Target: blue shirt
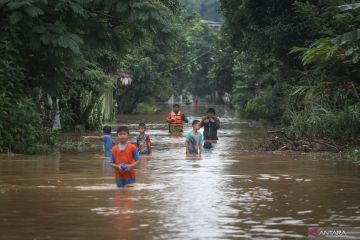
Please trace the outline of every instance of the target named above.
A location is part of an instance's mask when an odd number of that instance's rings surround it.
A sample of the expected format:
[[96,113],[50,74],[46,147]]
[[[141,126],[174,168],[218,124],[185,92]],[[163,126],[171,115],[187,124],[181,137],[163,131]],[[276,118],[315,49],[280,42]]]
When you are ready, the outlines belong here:
[[192,131],[188,132],[185,137],[187,142],[189,143],[189,150],[191,154],[198,153],[199,149],[199,145],[202,145],[203,143],[203,137],[201,133],[199,132],[195,133],[192,129]]
[[148,148],[147,144],[151,142],[150,137],[149,135],[145,134],[142,136],[137,136],[137,146],[140,154],[148,154],[150,153]]
[[101,138],[102,143],[103,141],[104,151],[105,157],[109,157],[110,158],[112,157],[112,153],[113,141],[111,135],[103,135]]

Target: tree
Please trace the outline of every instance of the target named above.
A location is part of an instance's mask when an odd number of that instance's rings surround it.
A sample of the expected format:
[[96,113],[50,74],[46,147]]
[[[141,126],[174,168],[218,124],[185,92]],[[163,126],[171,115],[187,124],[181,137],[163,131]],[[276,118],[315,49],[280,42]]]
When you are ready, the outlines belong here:
[[[99,0],[87,1],[74,0],[62,1],[32,0],[15,1],[3,0],[0,4],[1,33],[0,38],[1,53],[4,57],[0,76],[2,103],[7,106],[16,99],[21,103],[22,99],[28,99],[30,108],[41,117],[35,118],[25,126],[23,137],[34,122],[51,128],[53,111],[47,103],[48,95],[62,99],[63,108],[62,113],[69,128],[79,124],[90,126],[89,119],[105,87],[113,83],[112,72],[118,69],[121,56],[142,44],[148,39],[153,43],[168,45],[175,38],[176,30],[173,23],[177,17],[178,13],[179,2],[175,0],[152,1],[148,0],[103,1]],[[12,118],[8,117],[3,121],[10,124],[17,125]],[[14,134],[6,135],[4,142],[15,142],[10,141]],[[15,148],[7,145],[1,145],[2,151]],[[0,124],[1,133],[6,133],[4,126]],[[19,88],[23,91],[10,92],[15,88]],[[7,113],[11,111],[10,107],[3,110]]]

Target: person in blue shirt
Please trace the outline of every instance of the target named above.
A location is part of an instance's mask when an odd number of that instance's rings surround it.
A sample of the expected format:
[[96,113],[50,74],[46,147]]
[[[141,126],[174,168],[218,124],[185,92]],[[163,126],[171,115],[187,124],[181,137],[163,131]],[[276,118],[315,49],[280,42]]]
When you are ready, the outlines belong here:
[[150,137],[147,133],[146,135],[146,125],[144,122],[140,122],[142,123],[139,123],[139,134],[136,139],[137,146],[140,155],[151,155],[152,150],[151,147],[151,142]]
[[114,144],[111,134],[111,126],[104,126],[103,129],[103,135],[101,136],[83,136],[84,140],[100,140],[103,142],[104,150],[104,154],[106,158],[112,158],[112,148]]
[[186,139],[185,143],[186,145],[186,154],[201,154],[202,151],[203,137],[199,130],[201,128],[201,124],[199,120],[194,120],[192,123],[192,127],[193,127],[192,131],[188,132],[185,137]]

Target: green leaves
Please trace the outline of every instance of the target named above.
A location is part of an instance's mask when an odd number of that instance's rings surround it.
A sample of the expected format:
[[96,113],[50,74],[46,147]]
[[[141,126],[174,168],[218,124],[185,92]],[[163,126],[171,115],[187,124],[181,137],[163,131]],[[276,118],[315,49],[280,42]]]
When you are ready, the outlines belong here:
[[347,4],[339,6],[337,7],[342,11],[346,11],[355,9],[360,8],[360,3],[354,3],[352,4]]
[[[41,97],[47,94],[61,98],[63,104],[62,115],[66,127],[76,124],[82,124],[89,126],[90,120],[95,128],[101,119],[89,117],[97,110],[103,90],[108,88],[111,97],[115,79],[110,75],[118,70],[129,71],[136,80],[135,90],[126,92],[122,105],[129,99],[136,105],[136,99],[143,99],[153,94],[153,90],[158,93],[154,98],[164,100],[171,91],[171,77],[161,77],[158,72],[166,69],[171,48],[176,43],[179,26],[174,27],[177,20],[176,11],[179,0],[104,0],[85,1],[81,0],[61,0],[57,1],[37,0],[0,0],[1,15],[0,48],[1,59],[0,64],[0,111],[3,117],[0,121],[0,139],[9,141],[0,141],[0,149],[13,150],[18,138],[17,152],[33,152],[41,149],[30,145],[30,142],[40,146],[50,131],[38,126],[52,126],[51,119],[46,119],[49,115],[47,101]],[[10,112],[25,121],[21,122],[10,116]],[[163,60],[157,60],[155,56],[160,53],[164,55]],[[10,126],[15,126],[16,130],[9,132]],[[17,106],[11,106],[11,102],[16,102]],[[1,135],[4,131],[7,135]]]
[[335,38],[331,39],[331,42],[337,45],[340,45],[350,41],[355,41],[360,40],[360,28],[358,29],[344,33],[345,34],[340,35]]
[[77,35],[75,34],[68,33],[64,35],[61,35],[57,40],[58,45],[64,48],[68,48],[72,50],[75,54],[80,54],[80,45],[84,43],[82,39]]
[[300,52],[301,53],[300,58],[304,65],[307,65],[313,63],[317,63],[317,62],[322,64],[329,63],[329,61],[335,60],[334,59],[339,49],[339,46],[334,45],[332,42],[327,39],[320,39],[316,41],[308,48],[301,48],[295,47],[289,52],[292,53],[296,53]]
[[44,11],[38,7],[31,5],[27,6],[25,6],[25,12],[31,17],[36,17],[40,15],[43,15],[44,13]]
[[21,12],[17,11],[13,12],[10,16],[9,21],[10,19],[10,24],[12,25],[16,25],[18,22],[22,20],[23,16],[23,14]]
[[128,3],[125,3],[121,1],[120,1],[116,4],[115,8],[116,12],[121,13],[123,13],[129,10],[130,7]]

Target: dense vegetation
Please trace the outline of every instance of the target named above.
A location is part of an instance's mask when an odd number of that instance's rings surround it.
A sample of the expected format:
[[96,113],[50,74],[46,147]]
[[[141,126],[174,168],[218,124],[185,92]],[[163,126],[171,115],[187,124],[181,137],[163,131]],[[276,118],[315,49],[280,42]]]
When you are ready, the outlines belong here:
[[[114,86],[115,79],[112,74],[117,70],[125,71],[130,70],[140,84],[135,84],[136,90],[151,89],[155,97],[165,99],[160,90],[169,85],[169,77],[159,78],[156,73],[176,63],[168,60],[171,47],[176,45],[178,35],[177,18],[180,7],[179,2],[174,0],[153,1],[139,0],[118,1],[112,0],[104,1],[96,0],[90,1],[70,0],[58,1],[36,0],[12,1],[2,0],[0,4],[1,32],[0,37],[0,50],[2,58],[0,60],[0,110],[2,116],[0,120],[0,151],[28,152],[27,153],[43,151],[54,142],[52,126],[57,104],[49,104],[49,98],[61,100],[61,108],[63,127],[71,129],[78,125],[89,127],[99,124],[100,116],[98,109],[100,98],[105,89]],[[144,97],[150,94],[144,93]]]
[[360,69],[359,64],[360,12],[359,3],[349,4],[349,1],[309,1],[277,0],[271,1],[221,0],[221,10],[225,19],[224,32],[232,49],[227,55],[221,57],[232,63],[232,67],[226,71],[228,82],[233,86],[232,93],[232,102],[240,111],[243,115],[253,118],[264,119],[290,126],[286,129],[291,137],[330,137],[340,139],[354,139],[360,135],[360,120],[359,89]]
[[[0,119],[0,151],[7,151],[31,153],[46,151],[54,144],[56,133],[52,130],[55,114],[60,110],[62,129],[66,130],[98,128],[104,119],[102,111],[103,95],[110,92],[118,103],[108,108],[116,107],[118,113],[132,113],[138,111],[147,111],[157,108],[151,103],[167,100],[171,94],[192,91],[201,96],[214,89],[207,84],[207,72],[211,65],[211,44],[216,36],[208,27],[200,22],[201,18],[195,13],[183,13],[184,9],[178,0],[128,0],[124,1],[108,0],[93,0],[89,1],[71,0],[52,1],[42,0],[26,0],[18,1],[2,0],[0,4],[1,31],[0,36],[0,52],[2,57],[0,61],[0,109],[2,117]],[[134,78],[130,87],[120,87],[114,75],[118,72],[128,73]]]
[[[288,135],[294,138],[309,137],[328,137],[345,140],[355,139],[360,135],[359,74],[360,4],[345,0],[299,1],[291,0],[257,1],[237,0],[120,0],[62,0],[58,1],[38,0],[0,0],[0,54],[0,152],[7,151],[31,153],[46,151],[55,143],[56,133],[52,129],[56,112],[61,111],[62,128],[66,130],[98,128],[104,120],[103,109],[104,95],[111,94],[117,104],[107,106],[120,113],[151,112],[156,110],[155,103],[167,100],[173,94],[183,93],[201,97],[208,97],[230,93],[232,105],[244,116],[257,119],[262,119],[286,126]],[[133,79],[131,86],[120,86],[115,76],[117,72],[129,73]],[[213,29],[202,23],[200,19],[224,21],[223,29]]]
[[201,18],[212,21],[222,21],[222,18],[219,10],[219,6],[220,4],[218,0],[182,0],[180,1],[184,4],[187,13],[196,13],[200,14]]

